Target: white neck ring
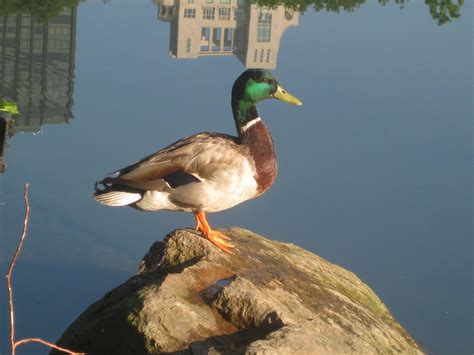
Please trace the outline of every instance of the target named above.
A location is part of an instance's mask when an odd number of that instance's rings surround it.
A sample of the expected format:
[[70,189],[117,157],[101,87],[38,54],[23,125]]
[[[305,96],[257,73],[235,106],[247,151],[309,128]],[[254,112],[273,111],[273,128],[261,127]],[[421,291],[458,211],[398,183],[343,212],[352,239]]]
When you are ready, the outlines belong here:
[[243,126],[241,128],[241,132],[245,132],[246,131],[251,127],[257,123],[261,121],[261,118],[259,117],[257,117],[248,122]]

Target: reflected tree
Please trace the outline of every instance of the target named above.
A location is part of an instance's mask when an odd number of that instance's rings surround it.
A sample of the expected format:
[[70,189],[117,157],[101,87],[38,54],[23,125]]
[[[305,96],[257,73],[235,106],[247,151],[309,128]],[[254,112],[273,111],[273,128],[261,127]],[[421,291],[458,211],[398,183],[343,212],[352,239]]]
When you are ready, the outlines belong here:
[[320,11],[324,10],[326,11],[339,13],[341,11],[351,12],[358,7],[365,3],[365,0],[313,0],[312,5],[316,11]]
[[388,4],[390,3],[394,3],[400,6],[400,8],[404,8],[408,0],[378,0],[379,4],[383,5],[383,6]]
[[430,13],[433,19],[437,20],[439,26],[447,23],[454,19],[460,18],[461,14],[460,10],[465,0],[458,0],[456,4],[454,0],[425,0],[425,2],[429,7]]
[[272,6],[283,5],[289,8],[302,12],[304,12],[309,6],[314,8],[316,12],[317,11],[323,11],[334,12],[338,13],[342,11],[351,12],[365,3],[366,0],[260,0],[256,1],[251,1],[257,4],[263,6]]
[[[367,1],[365,0],[251,0],[252,3],[256,3],[262,6],[271,6],[283,5],[287,7],[298,11],[303,12],[309,7],[313,7],[315,11],[326,11],[339,13],[340,11],[351,12],[360,7]],[[430,13],[433,19],[437,21],[439,25],[445,24],[461,16],[461,8],[465,0],[425,0],[425,3],[429,8]],[[410,0],[378,0],[379,5],[386,5],[392,3],[400,6],[402,9]]]
[[[439,26],[445,24],[449,22],[453,19],[458,19],[461,15],[461,8],[464,4],[464,0],[425,0],[425,3],[429,8],[430,13],[433,19],[437,21]],[[389,3],[394,3],[400,5],[401,8],[404,8],[408,0],[379,0],[380,5],[385,5]]]
[[78,4],[79,0],[0,0],[0,15],[4,16],[19,13],[27,13],[38,18],[42,22],[47,22],[51,18],[59,14],[59,12],[65,8],[74,6]]

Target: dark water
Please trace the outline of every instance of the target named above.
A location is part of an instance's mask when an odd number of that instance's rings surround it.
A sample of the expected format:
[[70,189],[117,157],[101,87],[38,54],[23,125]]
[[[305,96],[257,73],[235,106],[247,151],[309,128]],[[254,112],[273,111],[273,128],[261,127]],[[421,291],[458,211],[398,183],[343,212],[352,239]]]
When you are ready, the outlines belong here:
[[[201,131],[234,132],[230,108],[230,89],[234,79],[248,66],[270,67],[284,86],[304,101],[303,108],[270,101],[259,104],[259,113],[272,130],[280,165],[280,174],[274,187],[262,197],[209,217],[215,227],[241,226],[275,239],[295,243],[355,272],[374,289],[401,323],[429,351],[435,354],[472,354],[472,300],[472,2],[467,0],[460,9],[461,17],[446,23],[422,1],[410,1],[401,8],[392,1],[383,7],[378,2],[347,1],[355,7],[315,11],[311,6],[303,14],[280,7],[259,16],[262,11],[231,0],[231,13],[215,10],[214,17],[233,24],[222,26],[220,31],[208,30],[199,13],[194,18],[184,18],[184,9],[193,6],[182,1],[180,13],[167,2],[85,2],[50,19],[47,26],[27,15],[0,17],[0,97],[18,101],[22,113],[10,130],[9,146],[3,154],[8,167],[0,178],[0,251],[2,274],[19,238],[23,216],[23,183],[31,182],[31,222],[26,244],[14,276],[19,336],[41,336],[53,341],[84,308],[136,270],[137,263],[151,244],[175,228],[193,226],[193,216],[172,212],[144,213],[125,208],[105,208],[90,198],[94,181],[108,172],[124,166],[184,136]],[[1,297],[0,350],[6,351],[6,300]],[[18,353],[42,353],[44,348],[31,346]],[[194,7],[200,8],[200,1],[194,0]]]

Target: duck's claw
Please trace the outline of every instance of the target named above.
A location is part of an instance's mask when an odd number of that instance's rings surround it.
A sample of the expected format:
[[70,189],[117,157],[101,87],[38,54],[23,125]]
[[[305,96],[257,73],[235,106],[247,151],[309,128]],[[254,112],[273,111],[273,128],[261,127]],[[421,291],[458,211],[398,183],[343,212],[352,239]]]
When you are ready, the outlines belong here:
[[196,230],[202,232],[204,236],[208,240],[220,249],[227,253],[232,254],[232,249],[235,249],[234,245],[228,242],[230,238],[221,232],[214,230],[213,231],[207,222],[205,212],[195,212],[196,226]]
[[234,252],[231,250],[235,248],[233,244],[229,243],[230,238],[218,231],[212,230],[210,234],[211,235],[205,235],[208,240],[222,250],[227,253],[231,254]]

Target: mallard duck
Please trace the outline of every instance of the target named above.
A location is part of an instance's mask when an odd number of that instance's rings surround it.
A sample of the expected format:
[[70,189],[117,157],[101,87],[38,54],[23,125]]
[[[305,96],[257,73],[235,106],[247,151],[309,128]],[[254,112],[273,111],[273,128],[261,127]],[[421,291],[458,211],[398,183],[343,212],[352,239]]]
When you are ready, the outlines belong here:
[[242,73],[235,82],[232,89],[232,110],[238,136],[205,132],[181,139],[170,145],[125,168],[115,171],[96,183],[94,197],[98,202],[110,206],[130,206],[143,211],[171,210],[175,211],[194,212],[196,227],[209,241],[225,252],[232,253],[233,245],[225,234],[211,228],[206,217],[206,212],[215,212],[227,209],[261,195],[271,187],[277,175],[277,162],[270,132],[257,113],[256,103],[265,99],[274,98],[295,105],[302,105],[301,101],[283,89],[271,72],[260,69],[249,69]]

